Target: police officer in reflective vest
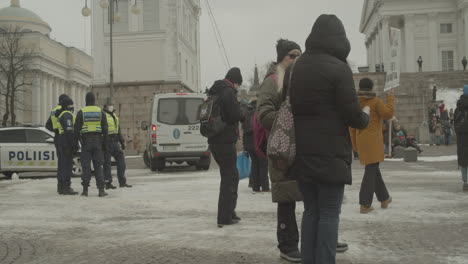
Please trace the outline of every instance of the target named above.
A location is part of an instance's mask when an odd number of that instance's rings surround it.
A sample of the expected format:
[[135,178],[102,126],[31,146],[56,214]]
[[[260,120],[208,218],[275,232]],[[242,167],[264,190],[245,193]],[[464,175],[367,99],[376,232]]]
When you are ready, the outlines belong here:
[[125,150],[125,140],[121,133],[119,119],[115,113],[114,108],[112,104],[104,105],[104,111],[106,115],[108,125],[109,141],[108,149],[104,154],[104,164],[103,168],[104,172],[104,177],[106,184],[106,189],[116,189],[115,185],[112,185],[111,162],[111,157],[115,158],[117,169],[117,173],[120,189],[125,187],[130,188],[133,186],[127,184],[126,181],[125,172],[126,168],[125,157],[123,150]]
[[73,157],[78,151],[78,145],[74,133],[74,120],[75,118],[73,114],[74,110],[73,101],[68,97],[64,97],[61,102],[61,109],[56,111],[55,115],[57,118],[58,133],[59,132],[57,145],[59,150],[57,155],[60,155],[59,161],[58,172],[59,182],[61,182],[62,194],[67,195],[74,195],[79,194],[71,188],[71,180],[73,165]]
[[45,126],[48,130],[54,133],[55,133],[54,142],[54,143],[56,150],[56,155],[58,160],[57,181],[58,181],[57,186],[57,192],[62,195],[62,188],[61,186],[62,184],[59,177],[60,163],[60,159],[61,157],[58,146],[58,137],[59,133],[58,128],[58,119],[56,115],[56,113],[61,111],[62,105],[61,107],[61,102],[64,98],[68,98],[67,94],[63,94],[59,96],[58,101],[58,106],[57,106],[51,110],[50,114]]
[[104,189],[104,181],[102,167],[104,159],[103,151],[107,151],[107,145],[108,127],[106,115],[96,104],[95,96],[92,92],[86,93],[86,106],[79,111],[76,118],[75,129],[75,135],[79,135],[79,139],[81,143],[81,162],[83,170],[82,181],[83,189],[82,196],[88,196],[88,189],[91,177],[91,161],[93,164],[97,187],[99,191],[99,197],[108,196]]

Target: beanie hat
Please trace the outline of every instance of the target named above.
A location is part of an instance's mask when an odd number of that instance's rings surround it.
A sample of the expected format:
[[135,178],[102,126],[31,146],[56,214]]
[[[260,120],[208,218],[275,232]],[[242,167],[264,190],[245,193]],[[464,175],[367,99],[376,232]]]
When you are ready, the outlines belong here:
[[74,103],[72,99],[67,96],[66,97],[62,99],[60,104],[62,107],[66,107],[70,105],[73,105]]
[[87,106],[94,106],[96,104],[95,101],[95,96],[92,92],[88,92],[86,95],[85,99],[86,105]]
[[463,92],[464,95],[468,95],[468,85],[464,85]]
[[360,80],[359,86],[360,90],[365,91],[371,91],[373,89],[373,85],[374,85],[372,81],[368,78],[364,78]]
[[58,99],[58,104],[61,105],[61,101],[65,98],[68,98],[68,95],[64,94],[61,94]]
[[243,80],[240,69],[236,67],[232,68],[231,68],[226,75],[226,77],[225,78],[235,84],[241,85],[243,81]]
[[292,41],[290,41],[286,39],[279,39],[277,42],[276,48],[277,52],[277,63],[279,63],[287,56],[290,51],[297,49],[301,51],[301,50],[300,46],[296,43]]

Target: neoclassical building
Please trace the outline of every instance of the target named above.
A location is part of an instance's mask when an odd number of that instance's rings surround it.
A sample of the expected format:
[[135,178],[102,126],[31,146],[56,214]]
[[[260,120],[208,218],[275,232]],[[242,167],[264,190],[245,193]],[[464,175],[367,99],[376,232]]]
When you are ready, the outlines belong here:
[[364,0],[360,29],[361,33],[365,34],[365,42],[367,50],[367,63],[371,72],[376,71],[377,65],[384,65],[387,70],[390,56],[389,47],[389,31],[391,27],[401,29],[401,43],[402,51],[400,60],[402,72],[416,72],[420,70],[417,61],[420,55],[423,60],[423,71],[447,71],[462,70],[462,58],[468,55],[468,0]]
[[[24,32],[22,44],[34,46],[35,52],[30,68],[32,73],[29,76],[32,85],[25,88],[25,92],[19,94],[21,103],[16,111],[17,119],[18,123],[23,124],[44,125],[50,113],[51,108],[57,105],[58,101],[58,96],[63,93],[68,94],[74,100],[76,110],[84,106],[84,101],[85,93],[90,90],[90,86],[93,75],[93,59],[83,51],[73,47],[68,47],[58,42],[53,40],[49,37],[51,30],[50,26],[35,13],[25,8],[21,8],[19,0],[11,0],[11,6],[0,9],[0,30],[7,30],[18,27]],[[0,95],[0,119],[2,119],[5,109],[5,98]]]

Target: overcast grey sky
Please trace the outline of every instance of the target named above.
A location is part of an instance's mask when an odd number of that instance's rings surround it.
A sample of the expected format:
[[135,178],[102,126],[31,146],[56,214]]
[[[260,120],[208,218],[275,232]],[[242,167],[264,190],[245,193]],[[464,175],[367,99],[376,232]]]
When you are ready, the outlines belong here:
[[[364,43],[364,35],[359,32],[359,26],[363,2],[363,0],[220,0],[210,0],[211,6],[221,32],[231,65],[241,68],[245,80],[252,76],[255,63],[262,65],[276,58],[275,42],[278,38],[286,38],[296,41],[302,48],[316,18],[322,13],[335,14],[341,18],[346,28],[352,47],[350,59],[360,65],[366,64],[366,55]],[[90,19],[82,17],[81,10],[84,5],[84,0],[21,0],[21,5],[35,12],[52,27],[51,37],[64,44],[86,50],[90,54]],[[205,0],[201,0],[202,12],[200,31],[201,43],[201,66],[202,88],[209,86],[217,79],[223,78],[226,72],[209,20]],[[0,0],[0,7],[9,6],[11,0]]]

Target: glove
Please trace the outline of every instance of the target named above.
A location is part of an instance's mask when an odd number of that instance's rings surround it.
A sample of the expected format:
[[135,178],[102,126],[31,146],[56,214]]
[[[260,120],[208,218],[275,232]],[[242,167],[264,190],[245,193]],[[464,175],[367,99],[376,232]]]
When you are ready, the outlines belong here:
[[365,106],[362,110],[364,112],[368,115],[370,116],[370,107],[369,106]]

